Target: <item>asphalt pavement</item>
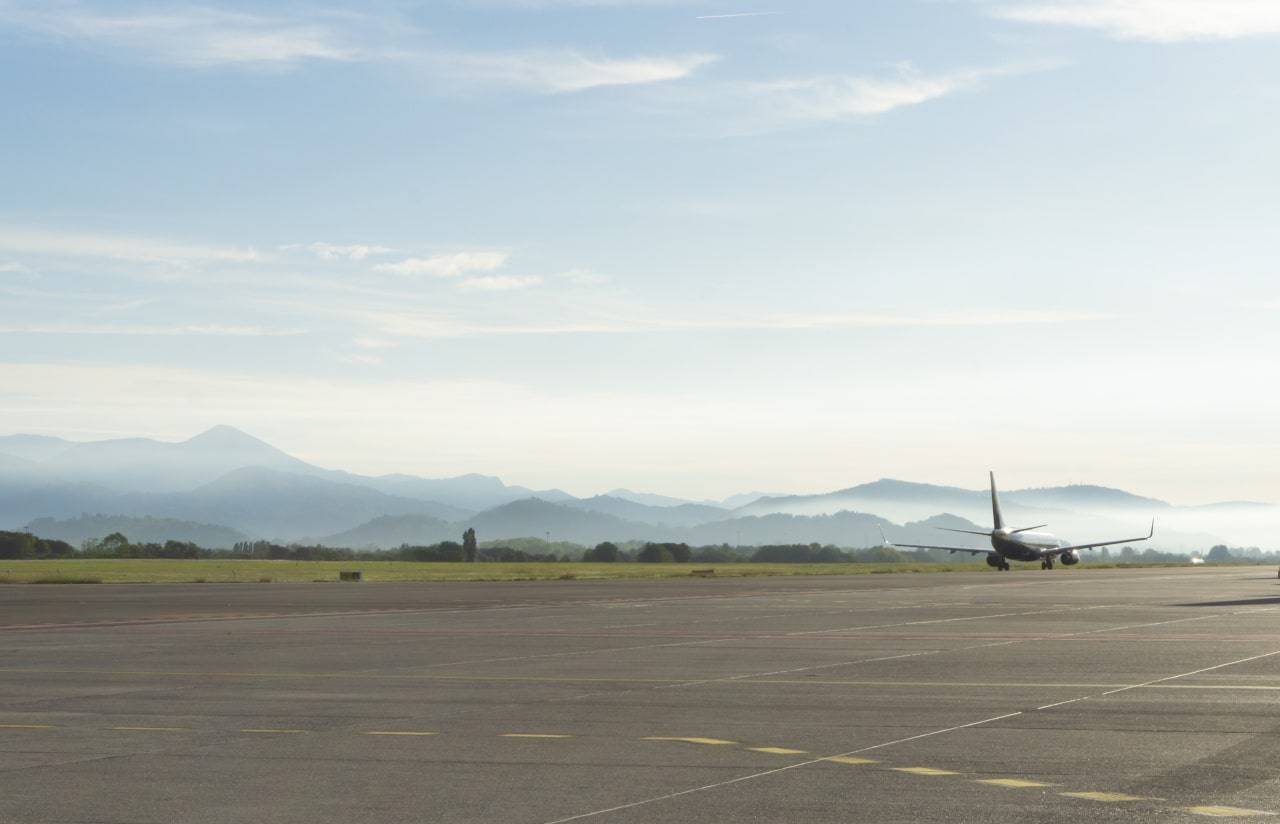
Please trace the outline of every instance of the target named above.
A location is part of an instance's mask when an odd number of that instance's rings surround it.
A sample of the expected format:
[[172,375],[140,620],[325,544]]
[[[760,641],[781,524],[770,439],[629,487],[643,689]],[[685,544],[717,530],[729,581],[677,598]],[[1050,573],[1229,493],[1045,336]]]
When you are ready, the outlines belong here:
[[699,822],[996,822],[1199,821],[1207,817],[1262,818],[1280,814],[1280,584],[1270,567],[1042,571],[651,581],[406,584],[0,585],[0,822],[343,822]]

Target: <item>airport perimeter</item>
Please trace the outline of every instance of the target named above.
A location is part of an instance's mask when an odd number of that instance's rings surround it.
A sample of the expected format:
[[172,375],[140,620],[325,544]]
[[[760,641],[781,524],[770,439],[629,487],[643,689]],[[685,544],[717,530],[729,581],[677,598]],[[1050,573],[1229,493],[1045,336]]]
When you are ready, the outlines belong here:
[[1272,817],[1280,812],[1280,585],[1269,568],[1232,567],[1028,573],[486,583],[0,586],[0,821],[29,822],[687,822],[957,822],[1166,821]]

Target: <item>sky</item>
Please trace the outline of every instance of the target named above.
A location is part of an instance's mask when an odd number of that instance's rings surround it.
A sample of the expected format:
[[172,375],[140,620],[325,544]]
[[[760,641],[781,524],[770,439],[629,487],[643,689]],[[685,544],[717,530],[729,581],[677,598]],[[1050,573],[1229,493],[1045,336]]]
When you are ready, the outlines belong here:
[[990,467],[1011,487],[1097,482],[1185,504],[1224,500],[1280,501],[1279,283],[1280,5],[1271,0],[751,0],[378,0],[356,3],[0,2],[0,430],[86,439],[133,436],[180,440],[216,424],[232,424],[324,467],[441,477],[474,471],[585,496],[619,486],[705,499],[747,491],[822,492],[886,476],[980,488]]

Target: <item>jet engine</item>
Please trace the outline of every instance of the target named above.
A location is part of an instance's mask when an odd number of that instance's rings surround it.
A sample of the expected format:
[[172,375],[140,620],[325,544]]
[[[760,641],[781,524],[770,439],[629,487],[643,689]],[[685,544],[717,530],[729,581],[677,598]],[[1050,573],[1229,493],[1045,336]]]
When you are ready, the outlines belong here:
[[986,557],[987,564],[992,567],[1000,567],[1003,565],[1003,561],[1001,557],[995,554],[988,554]]
[[1069,566],[1080,563],[1081,557],[1078,550],[1071,550],[1061,554],[1060,559],[1062,564]]

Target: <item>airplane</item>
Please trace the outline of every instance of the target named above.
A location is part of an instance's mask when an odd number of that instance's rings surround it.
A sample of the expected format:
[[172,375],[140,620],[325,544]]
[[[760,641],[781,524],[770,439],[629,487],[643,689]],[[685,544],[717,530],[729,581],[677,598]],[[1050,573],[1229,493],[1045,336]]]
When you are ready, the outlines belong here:
[[1010,569],[1009,561],[1040,562],[1042,569],[1052,570],[1058,558],[1066,567],[1080,563],[1080,550],[1091,550],[1099,547],[1145,541],[1154,536],[1154,518],[1147,536],[1080,544],[1073,544],[1047,533],[1033,532],[1048,525],[1046,524],[1015,529],[1006,527],[1001,510],[994,472],[990,472],[991,499],[993,514],[993,531],[986,532],[938,527],[946,531],[979,535],[990,538],[992,549],[978,549],[962,547],[906,544],[892,544],[885,538],[885,546],[945,550],[951,553],[961,552],[976,555],[985,555],[987,564],[1004,572]]

